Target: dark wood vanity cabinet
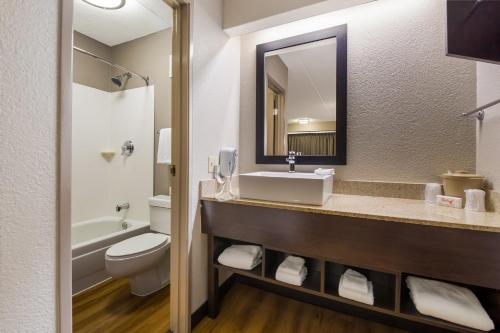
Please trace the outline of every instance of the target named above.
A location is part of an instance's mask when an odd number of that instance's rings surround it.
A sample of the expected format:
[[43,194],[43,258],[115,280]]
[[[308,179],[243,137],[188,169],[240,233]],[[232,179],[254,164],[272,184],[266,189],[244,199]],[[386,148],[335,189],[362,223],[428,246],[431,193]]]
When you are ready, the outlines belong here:
[[[217,316],[220,301],[218,274],[219,270],[225,270],[277,287],[331,302],[358,308],[404,322],[457,332],[479,332],[475,330],[418,314],[410,299],[405,279],[408,274],[461,284],[474,290],[490,315],[498,325],[500,320],[500,233],[469,230],[347,217],[233,203],[225,203],[202,200],[202,232],[208,235],[208,266],[209,316]],[[339,297],[337,293],[339,277],[349,267],[354,268],[368,276],[374,285],[375,302],[373,306],[362,304]],[[263,246],[263,263],[251,271],[244,271],[221,266],[216,259],[224,248],[235,243],[257,244]],[[288,285],[274,279],[275,270],[281,261],[288,253],[305,257],[309,273],[302,287]]]

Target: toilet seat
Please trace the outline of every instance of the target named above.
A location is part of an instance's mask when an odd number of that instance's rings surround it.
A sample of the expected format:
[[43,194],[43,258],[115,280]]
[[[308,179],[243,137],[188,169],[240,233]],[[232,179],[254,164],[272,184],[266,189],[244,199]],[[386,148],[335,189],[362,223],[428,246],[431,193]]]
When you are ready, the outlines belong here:
[[122,241],[111,246],[106,252],[106,256],[111,259],[125,258],[144,254],[148,252],[153,252],[157,250],[162,247],[166,246],[170,244],[170,238],[168,235],[157,233],[145,233]]

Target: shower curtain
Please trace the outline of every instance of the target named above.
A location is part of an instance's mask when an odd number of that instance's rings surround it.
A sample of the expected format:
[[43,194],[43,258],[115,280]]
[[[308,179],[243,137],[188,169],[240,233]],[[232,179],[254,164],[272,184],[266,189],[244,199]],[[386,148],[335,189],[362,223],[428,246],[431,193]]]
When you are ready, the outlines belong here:
[[294,151],[302,153],[302,155],[318,156],[335,156],[335,132],[329,132],[325,133],[312,133],[288,134],[288,149]]

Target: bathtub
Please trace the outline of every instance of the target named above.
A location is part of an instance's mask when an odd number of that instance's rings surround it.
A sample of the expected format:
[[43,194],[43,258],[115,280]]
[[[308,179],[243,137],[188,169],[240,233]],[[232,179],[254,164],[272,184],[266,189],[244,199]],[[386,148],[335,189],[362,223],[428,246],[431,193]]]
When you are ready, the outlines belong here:
[[109,247],[118,242],[137,235],[149,232],[149,222],[126,219],[127,228],[123,229],[121,220],[117,217],[103,217],[72,224],[72,266],[73,294],[78,293],[108,279],[105,267],[105,252]]

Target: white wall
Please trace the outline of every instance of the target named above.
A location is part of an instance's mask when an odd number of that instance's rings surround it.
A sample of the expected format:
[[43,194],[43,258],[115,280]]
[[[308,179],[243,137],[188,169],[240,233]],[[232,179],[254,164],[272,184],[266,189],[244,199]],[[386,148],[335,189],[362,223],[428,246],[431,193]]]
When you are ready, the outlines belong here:
[[[259,170],[285,170],[288,166],[255,165],[255,57],[256,45],[283,38],[346,23],[348,27],[348,137],[346,166],[335,166],[339,179],[384,181],[419,182],[438,181],[440,174],[448,170],[475,169],[475,134],[474,123],[460,117],[460,113],[476,107],[476,72],[474,62],[445,56],[445,34],[446,2],[431,0],[380,0],[359,6],[315,17],[246,35],[241,38],[240,172]],[[312,170],[315,166],[299,166],[298,170]]]
[[[117,203],[130,202],[129,218],[149,221],[149,211],[147,200],[153,193],[154,131],[154,87],[150,86],[109,93],[104,91],[78,84],[73,84],[73,112],[72,173],[72,223],[99,217],[116,215],[114,208]],[[134,154],[129,157],[121,156],[121,145],[127,140],[132,140],[135,146]],[[108,162],[99,153],[103,150],[112,150],[117,154]]]
[[194,3],[193,12],[193,75],[192,98],[190,179],[191,189],[190,217],[191,239],[190,251],[192,284],[191,289],[191,302],[192,310],[196,309],[207,300],[206,281],[207,268],[206,255],[206,237],[201,234],[200,225],[198,188],[200,180],[212,177],[208,172],[208,155],[218,156],[219,149],[225,146],[238,147],[239,107],[239,51],[240,43],[238,38],[230,39],[222,30],[222,0],[198,0]]
[[232,36],[240,35],[283,24],[295,21],[320,14],[366,3],[375,0],[271,0],[254,0],[250,1],[246,0],[224,0],[224,28],[226,32]]
[[[500,191],[500,104],[486,109],[485,119],[481,122],[477,122],[477,172],[485,176],[491,184],[492,188],[496,191]],[[477,65],[477,105],[480,106],[500,98],[500,65],[478,62]]]
[[[111,119],[111,146],[118,152],[111,163],[111,175],[110,196],[112,203],[111,209],[114,210],[115,204],[127,202],[131,204],[128,214],[128,218],[149,221],[149,207],[147,199],[153,195],[154,169],[154,86],[136,88],[110,94],[110,104],[112,112]],[[132,140],[135,147],[134,153],[130,157],[121,156],[121,146],[127,140]]]
[[83,85],[73,83],[72,118],[72,208],[72,223],[112,215],[111,204],[109,199],[110,169],[110,164],[98,153],[104,148],[110,147],[111,112],[110,105],[110,93]]
[[58,46],[59,1],[27,1],[2,1],[0,13],[0,39],[1,43],[0,70],[0,241],[0,332],[56,332],[56,241],[57,219],[57,164]]

